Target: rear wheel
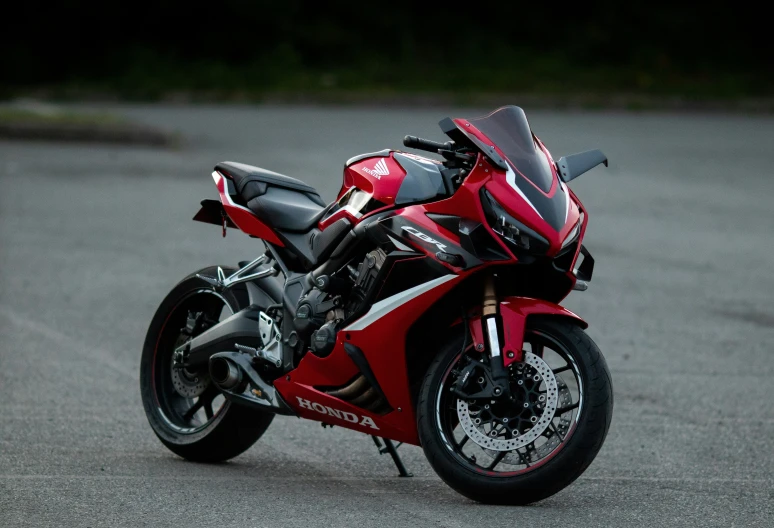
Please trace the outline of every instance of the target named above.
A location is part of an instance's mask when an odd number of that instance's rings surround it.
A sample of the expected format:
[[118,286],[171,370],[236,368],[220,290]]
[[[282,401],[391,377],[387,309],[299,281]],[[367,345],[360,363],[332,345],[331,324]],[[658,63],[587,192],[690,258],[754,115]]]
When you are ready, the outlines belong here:
[[[248,305],[246,291],[235,288],[221,292],[216,291],[206,282],[198,278],[195,273],[182,280],[164,299],[151,322],[143,348],[140,377],[141,394],[146,415],[154,432],[164,445],[180,456],[193,461],[216,462],[233,458],[248,449],[267,429],[275,415],[236,405],[227,400],[212,382],[206,365],[197,370],[173,368],[173,353],[175,349],[213,325]],[[216,267],[201,269],[198,274],[212,277],[216,276]]]
[[[514,505],[531,503],[552,495],[570,484],[590,465],[603,443],[612,417],[613,399],[611,379],[604,357],[591,339],[576,325],[562,320],[538,317],[529,319],[525,339],[523,361],[509,367],[511,399],[462,399],[452,392],[452,387],[465,368],[474,363],[489,360],[469,346],[462,350],[463,338],[454,339],[437,356],[425,376],[418,403],[418,428],[423,449],[431,465],[446,483],[465,496],[481,502]],[[485,375],[471,382],[486,385]]]

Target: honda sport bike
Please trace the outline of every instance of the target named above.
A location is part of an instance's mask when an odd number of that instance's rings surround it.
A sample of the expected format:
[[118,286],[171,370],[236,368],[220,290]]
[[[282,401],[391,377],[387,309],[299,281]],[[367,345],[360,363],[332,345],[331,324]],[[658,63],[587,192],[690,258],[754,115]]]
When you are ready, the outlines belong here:
[[360,155],[347,160],[339,197],[327,206],[314,188],[296,179],[242,163],[220,162],[212,174],[220,200],[204,200],[194,220],[237,229],[264,242],[265,252],[250,262],[200,269],[179,282],[162,302],[149,327],[141,359],[141,395],[149,423],[163,444],[180,456],[193,461],[222,461],[240,455],[260,438],[276,414],[297,416],[370,434],[381,451],[391,454],[402,475],[408,475],[392,441],[421,446],[432,467],[447,484],[467,497],[486,503],[525,504],[546,498],[570,484],[589,466],[603,444],[613,413],[612,383],[606,362],[578,316],[557,304],[573,290],[586,290],[595,262],[582,243],[588,221],[586,210],[566,183],[608,159],[598,149],[554,160],[532,131],[521,108],[509,105],[477,119],[443,119],[439,125],[450,140],[442,143],[406,135],[404,146],[434,153],[438,160],[392,149]]

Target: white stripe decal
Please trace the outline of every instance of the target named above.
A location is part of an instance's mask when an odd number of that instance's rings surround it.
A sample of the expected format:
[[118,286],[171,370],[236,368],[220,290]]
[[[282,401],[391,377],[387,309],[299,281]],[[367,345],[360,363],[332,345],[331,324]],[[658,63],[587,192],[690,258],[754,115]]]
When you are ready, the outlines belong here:
[[389,239],[390,239],[397,249],[398,249],[402,251],[414,251],[413,249],[407,246],[389,235],[387,235]]
[[362,330],[404,304],[434,288],[460,276],[449,274],[419,285],[382,300],[374,304],[366,314],[349,326],[343,329],[345,331],[357,331]]
[[569,213],[570,205],[570,196],[567,188],[563,181],[561,184],[563,192],[564,192],[566,204],[566,211],[565,216],[564,225],[566,225]]
[[511,164],[507,164],[506,180],[509,185],[521,196],[532,209],[543,219],[542,215],[541,215],[537,209],[526,196],[518,186],[516,183],[516,177],[514,172],[510,165]]
[[348,205],[342,207],[342,210],[349,212],[354,218],[358,219],[362,217],[362,213],[359,211]]
[[[254,216],[254,213],[250,209],[235,203],[233,201],[228,191],[228,184],[225,180],[223,183],[224,187],[224,195],[229,206],[243,210],[249,213]],[[212,173],[213,179],[215,180],[216,186],[219,182],[219,180],[223,178],[217,171]]]

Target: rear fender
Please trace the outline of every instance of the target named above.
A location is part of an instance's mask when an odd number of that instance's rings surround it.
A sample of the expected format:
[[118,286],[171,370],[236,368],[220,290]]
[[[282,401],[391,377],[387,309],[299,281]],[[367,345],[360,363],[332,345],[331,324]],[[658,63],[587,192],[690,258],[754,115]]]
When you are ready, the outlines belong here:
[[277,246],[284,247],[284,244],[269,226],[262,222],[247,208],[235,203],[227,191],[225,177],[215,170],[212,175],[218,190],[221,202],[226,213],[231,220],[239,229],[247,234],[266,241]]
[[192,220],[215,225],[233,228],[238,228],[227,215],[221,202],[217,200],[206,199],[201,201],[201,208],[192,219]]
[[[499,310],[502,320],[503,337],[502,350],[504,363],[506,367],[515,362],[522,360],[522,350],[527,318],[536,315],[556,317],[567,319],[584,329],[588,327],[587,323],[576,314],[558,305],[545,300],[523,297],[509,297],[500,302]],[[484,335],[480,316],[469,320],[470,333],[473,343],[477,350],[484,350]]]

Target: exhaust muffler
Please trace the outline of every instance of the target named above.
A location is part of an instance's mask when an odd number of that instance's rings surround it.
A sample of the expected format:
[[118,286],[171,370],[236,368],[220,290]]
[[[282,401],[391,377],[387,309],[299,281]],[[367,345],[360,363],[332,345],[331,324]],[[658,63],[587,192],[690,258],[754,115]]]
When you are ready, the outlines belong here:
[[288,406],[273,386],[262,379],[253,367],[251,357],[247,354],[240,352],[219,352],[209,357],[209,367],[210,377],[213,382],[230,401],[278,414],[295,415],[294,411]]
[[209,365],[210,377],[215,384],[220,388],[224,390],[232,390],[242,383],[242,373],[240,368],[230,360],[223,357],[217,357],[213,356],[210,360]]

